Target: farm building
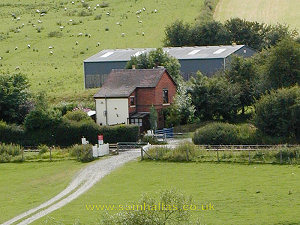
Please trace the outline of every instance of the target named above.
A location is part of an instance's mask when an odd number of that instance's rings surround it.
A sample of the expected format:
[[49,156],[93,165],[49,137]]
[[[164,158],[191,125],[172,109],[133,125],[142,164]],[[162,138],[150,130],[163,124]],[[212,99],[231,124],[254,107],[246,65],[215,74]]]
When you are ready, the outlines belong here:
[[99,92],[94,95],[96,106],[96,116],[97,124],[102,125],[131,124],[135,124],[139,125],[142,132],[150,128],[149,116],[152,105],[154,106],[158,113],[158,119],[157,124],[158,128],[162,128],[164,125],[164,119],[162,109],[168,107],[173,102],[173,98],[176,92],[176,84],[170,76],[165,68],[158,68],[154,69],[114,69],[111,71]]
[[[228,67],[230,64],[230,57],[234,54],[240,55],[246,57],[250,57],[256,52],[245,45],[230,45],[228,46],[212,46],[190,47],[177,47],[163,48],[163,50],[172,56],[178,59],[181,65],[181,72],[184,78],[187,80],[194,74],[199,71],[208,76],[212,75],[218,71]],[[152,48],[146,48],[142,49],[126,49],[104,50],[92,56],[84,61],[85,88],[89,88],[100,87],[103,83],[112,69],[121,69],[125,68],[127,62],[130,60],[131,56],[136,56],[156,49]]]

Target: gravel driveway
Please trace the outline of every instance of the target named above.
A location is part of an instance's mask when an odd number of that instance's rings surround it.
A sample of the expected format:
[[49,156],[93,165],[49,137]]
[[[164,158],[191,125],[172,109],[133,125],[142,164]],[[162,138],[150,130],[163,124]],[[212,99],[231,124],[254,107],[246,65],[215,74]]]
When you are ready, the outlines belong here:
[[100,160],[90,165],[79,171],[79,172],[70,184],[60,193],[46,202],[43,203],[37,207],[29,210],[21,214],[2,224],[3,225],[9,225],[18,221],[21,220],[18,224],[21,225],[29,224],[38,219],[64,206],[73,200],[77,198],[82,194],[88,190],[96,183],[102,178],[108,174],[112,171],[126,163],[140,156],[140,150],[129,150],[131,151],[120,152],[120,154],[116,156],[110,157],[106,159]]

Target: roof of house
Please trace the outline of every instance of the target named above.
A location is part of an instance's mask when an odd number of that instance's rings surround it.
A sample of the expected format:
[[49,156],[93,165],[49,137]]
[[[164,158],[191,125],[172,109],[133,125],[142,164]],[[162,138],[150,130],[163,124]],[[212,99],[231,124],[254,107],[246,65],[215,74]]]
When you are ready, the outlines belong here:
[[164,68],[157,68],[153,69],[113,69],[104,83],[99,92],[94,95],[94,98],[115,97],[127,97],[137,88],[149,88],[156,87],[163,74],[168,71]]
[[[180,60],[191,59],[206,59],[221,58],[225,58],[234,53],[246,45],[229,45],[227,46],[206,46],[184,47],[172,47],[164,48],[162,49],[170,55]],[[152,48],[136,48],[134,49],[107,49],[100,52],[83,61],[86,62],[100,62],[121,61],[129,61],[132,56],[137,56],[141,54],[149,52],[156,49]]]

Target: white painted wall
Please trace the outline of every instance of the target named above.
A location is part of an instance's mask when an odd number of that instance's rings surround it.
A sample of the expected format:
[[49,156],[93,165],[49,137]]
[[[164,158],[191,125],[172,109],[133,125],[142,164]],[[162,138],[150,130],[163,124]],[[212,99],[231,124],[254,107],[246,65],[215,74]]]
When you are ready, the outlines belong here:
[[[97,124],[108,125],[122,124],[123,123],[127,124],[127,118],[129,117],[128,106],[128,99],[126,98],[107,98],[106,100],[102,98],[100,99],[96,99],[96,114]],[[107,101],[107,117],[108,124],[106,124],[106,119],[105,115],[106,105],[105,101]]]

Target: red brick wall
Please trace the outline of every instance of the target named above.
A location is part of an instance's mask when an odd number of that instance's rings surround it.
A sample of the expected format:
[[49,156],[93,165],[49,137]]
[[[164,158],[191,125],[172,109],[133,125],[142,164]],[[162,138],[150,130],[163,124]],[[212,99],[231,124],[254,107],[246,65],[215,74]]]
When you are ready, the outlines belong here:
[[[134,91],[128,98],[128,108],[129,114],[135,113],[136,111],[136,107],[137,109],[136,104],[137,101],[136,96],[136,91]],[[135,98],[135,107],[132,107],[130,103],[131,99],[131,97],[130,96],[134,96]]]
[[176,93],[176,87],[174,83],[167,73],[165,73],[160,80],[155,88],[137,88],[135,95],[137,100],[136,105],[137,103],[136,111],[139,112],[150,112],[150,109],[152,105],[157,109],[158,113],[158,127],[161,128],[164,126],[164,121],[161,108],[165,108],[170,106],[168,105],[163,105],[163,89],[168,89],[168,93],[169,103],[172,103],[174,97]]

